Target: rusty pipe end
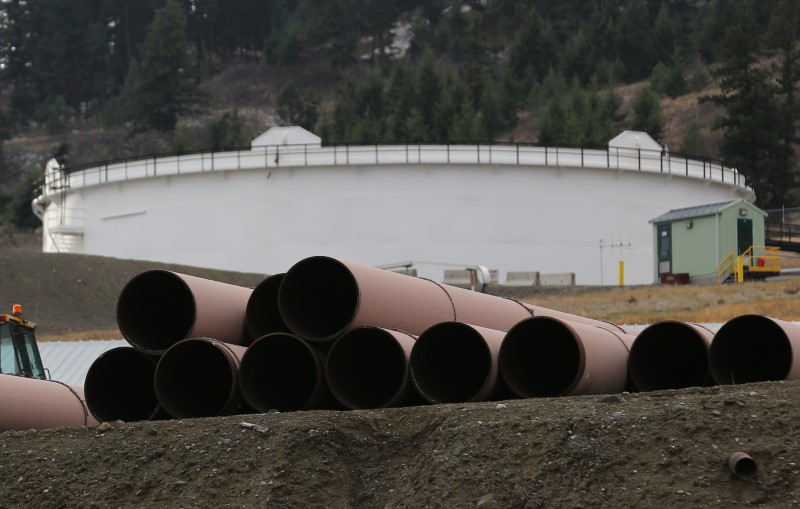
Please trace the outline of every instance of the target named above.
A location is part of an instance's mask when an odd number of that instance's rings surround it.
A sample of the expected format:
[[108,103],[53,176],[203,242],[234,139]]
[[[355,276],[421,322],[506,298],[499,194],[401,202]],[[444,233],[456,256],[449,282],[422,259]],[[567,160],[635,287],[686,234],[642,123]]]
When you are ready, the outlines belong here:
[[744,452],[738,451],[731,454],[728,461],[729,468],[733,474],[740,478],[745,479],[753,478],[757,471],[757,465],[751,456]]
[[785,327],[793,325],[760,315],[742,315],[728,321],[718,330],[710,347],[710,369],[715,382],[722,384],[738,384],[782,380],[786,378],[792,368],[793,354],[791,342]]
[[120,420],[128,422],[158,418],[159,406],[153,383],[156,366],[156,358],[130,347],[119,347],[104,352],[91,365],[87,373],[84,384],[84,393],[88,409],[99,422]]
[[276,274],[266,278],[257,285],[248,299],[245,316],[247,331],[252,339],[256,339],[271,333],[282,332],[291,332],[281,316],[278,305],[279,288],[285,274]]
[[706,329],[683,322],[673,321],[662,321],[651,325],[639,333],[631,347],[628,363],[630,377],[635,387],[641,391],[649,391],[702,386],[710,382],[709,359],[709,347],[713,333]]
[[243,356],[239,372],[239,381],[243,396],[250,406],[261,412],[276,410],[283,412],[301,410],[318,407],[322,404],[326,390],[324,386],[323,363],[321,355],[310,345],[297,336],[286,333],[273,333],[257,339],[248,349]]
[[524,398],[558,396],[566,393],[578,382],[585,365],[585,354],[581,343],[572,328],[564,322],[555,318],[540,316],[522,320],[507,332],[500,349],[499,358],[499,367],[501,375],[510,389],[516,394]]
[[231,414],[238,410],[240,403],[240,397],[237,380],[239,357],[245,351],[244,347],[229,345],[210,338],[191,338],[178,342],[166,351],[157,364],[154,377],[156,394],[163,409],[172,416],[178,418],[206,417]]
[[411,379],[414,385],[424,399],[432,403],[456,403],[485,400],[488,392],[496,382],[496,373],[493,367],[493,355],[486,341],[474,327],[463,323],[450,321],[439,323],[428,328],[418,337],[412,349],[409,362]]
[[353,274],[345,264],[333,258],[322,256],[315,256],[299,261],[287,271],[280,286],[278,301],[280,314],[288,327],[298,335],[312,341],[330,340],[344,331],[353,320],[358,310],[360,298],[358,284]]
[[361,327],[348,332],[335,341],[329,350],[326,362],[326,378],[332,394],[341,404],[350,409],[364,409],[381,408],[419,399],[409,379],[408,366],[408,357],[414,342],[414,337],[405,333],[373,327]]
[[176,273],[164,270],[148,270],[133,277],[123,288],[117,300],[116,315],[118,326],[124,338],[134,346],[148,352],[156,352],[161,353],[177,342],[185,338],[192,328],[196,320],[196,308],[193,293],[184,280]]

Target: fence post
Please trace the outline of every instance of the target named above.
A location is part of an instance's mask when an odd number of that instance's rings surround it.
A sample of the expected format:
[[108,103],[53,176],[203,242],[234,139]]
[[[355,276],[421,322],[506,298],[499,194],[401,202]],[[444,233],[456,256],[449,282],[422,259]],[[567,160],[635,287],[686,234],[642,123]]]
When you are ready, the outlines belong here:
[[642,170],[641,163],[641,149],[639,148],[637,149],[638,165],[638,170],[640,171]]

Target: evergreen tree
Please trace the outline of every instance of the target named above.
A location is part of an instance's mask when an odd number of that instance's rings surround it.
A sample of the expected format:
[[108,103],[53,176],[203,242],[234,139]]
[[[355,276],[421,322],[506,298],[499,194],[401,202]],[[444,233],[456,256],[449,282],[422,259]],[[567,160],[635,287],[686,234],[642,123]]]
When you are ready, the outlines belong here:
[[775,86],[767,72],[757,65],[758,56],[757,52],[763,42],[757,29],[755,14],[750,3],[745,0],[738,0],[734,20],[728,28],[717,49],[722,64],[713,72],[720,82],[720,94],[700,98],[722,108],[725,112],[715,123],[714,128],[723,130],[721,152],[724,159],[739,169],[748,179],[756,194],[757,202],[763,208],[781,206],[786,202],[794,184],[782,147],[781,136],[776,119],[780,118]]
[[247,139],[244,132],[244,126],[237,109],[232,110],[234,111],[224,113],[221,118],[215,121],[211,124],[209,146],[212,151],[230,150],[242,148],[247,144]]
[[414,107],[410,112],[410,113],[406,120],[406,124],[404,129],[409,143],[418,143],[430,141],[430,136],[428,128],[425,122],[424,116],[418,108]]
[[133,132],[150,130],[173,131],[180,116],[194,113],[204,99],[196,83],[197,77],[195,55],[186,33],[186,19],[179,0],[167,0],[166,5],[157,11],[144,43],[141,70],[141,80],[135,95],[137,108],[135,115]]
[[[427,54],[424,58],[418,73],[417,96],[415,102],[415,106],[417,110],[421,115],[427,136],[435,135],[435,112],[436,106],[441,98],[442,90],[441,80],[434,65],[433,55]],[[429,141],[443,141],[441,140],[426,140]]]
[[453,124],[450,133],[450,141],[453,143],[472,143],[479,142],[488,138],[482,129],[479,118],[471,104],[466,101],[460,110],[453,120]]
[[780,100],[779,137],[781,145],[781,156],[789,167],[793,186],[796,185],[798,166],[796,146],[800,138],[798,134],[798,125],[800,121],[800,98],[798,94],[798,83],[800,83],[800,48],[798,44],[797,34],[800,27],[800,7],[795,0],[779,0],[777,4],[773,18],[769,35],[769,41],[777,50],[778,61],[776,65],[777,87]]
[[658,97],[650,86],[646,86],[636,96],[633,107],[634,118],[631,128],[635,130],[646,132],[657,141],[662,137],[665,124],[665,122]]
[[305,112],[305,105],[300,92],[293,81],[289,81],[280,89],[277,99],[277,105],[276,112],[281,122],[287,125],[295,125]]
[[681,144],[679,148],[679,152],[692,156],[706,157],[710,154],[708,152],[707,141],[699,126],[696,122],[692,122],[682,137]]
[[137,62],[134,58],[130,63],[124,84],[118,95],[107,101],[103,114],[103,121],[106,126],[114,126],[122,124],[133,119],[136,112],[136,107],[135,103],[137,90],[141,79]]
[[546,74],[550,68],[556,66],[557,44],[551,25],[541,16],[535,7],[531,7],[527,14],[521,29],[517,33],[509,48],[508,64],[515,78],[521,82],[523,90],[529,88],[532,84],[541,80]]
[[407,140],[406,129],[406,122],[414,103],[415,94],[414,83],[412,78],[412,74],[404,62],[399,62],[394,66],[387,92],[387,103],[386,107],[387,111],[387,139],[394,142],[405,143]]
[[670,58],[669,63],[659,63],[654,67],[650,77],[651,84],[655,90],[668,96],[674,98],[689,92],[689,85],[685,77],[686,69],[686,65],[685,58],[677,46],[674,52]]

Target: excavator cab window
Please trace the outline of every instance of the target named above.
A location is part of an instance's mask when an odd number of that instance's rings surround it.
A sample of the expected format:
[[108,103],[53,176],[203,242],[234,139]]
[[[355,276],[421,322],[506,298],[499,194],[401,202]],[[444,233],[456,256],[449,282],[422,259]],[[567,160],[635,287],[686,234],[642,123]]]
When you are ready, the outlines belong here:
[[11,332],[11,328],[9,323],[0,324],[0,373],[5,374],[16,375],[20,373],[21,369],[17,351],[15,345]]
[[46,379],[45,373],[36,341],[33,331],[12,321],[0,324],[0,373],[23,376],[31,378]]
[[40,354],[33,331],[24,328],[21,330],[23,339],[25,351],[29,365],[30,371],[33,378],[44,380],[46,377]]

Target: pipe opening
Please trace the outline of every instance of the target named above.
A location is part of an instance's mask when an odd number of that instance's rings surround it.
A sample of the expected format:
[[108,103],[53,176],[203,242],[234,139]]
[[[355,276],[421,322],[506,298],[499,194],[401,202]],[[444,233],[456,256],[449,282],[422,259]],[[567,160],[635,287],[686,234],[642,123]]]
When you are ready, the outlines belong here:
[[108,351],[100,355],[92,364],[88,370],[84,384],[84,394],[88,409],[99,422],[120,420],[130,422],[150,419],[157,413],[159,405],[155,392],[153,380],[156,367],[155,360],[146,354],[129,347],[120,347]]
[[329,352],[326,364],[327,381],[330,389],[336,399],[345,406],[351,409],[360,409],[379,408],[388,404],[403,388],[407,380],[407,360],[403,349],[392,335],[381,329],[369,327],[356,329],[347,333],[336,341]]
[[248,332],[252,338],[259,338],[271,333],[282,332],[291,332],[281,317],[278,305],[278,297],[280,286],[285,274],[277,274],[267,278],[256,286],[248,300],[245,313]]
[[509,388],[521,397],[545,397],[562,395],[574,384],[582,369],[582,354],[577,340],[569,328],[555,319],[542,317],[523,320],[508,331],[500,348],[499,361],[500,371]]
[[732,472],[738,477],[745,479],[753,477],[757,471],[757,465],[751,456],[743,452],[734,452],[729,459],[729,466]]
[[453,403],[468,402],[480,392],[491,373],[491,353],[483,337],[470,326],[455,322],[446,322],[432,326],[419,336],[412,350],[410,358],[410,368],[412,380],[422,396],[431,403]]
[[118,326],[124,337],[133,345],[148,351],[163,351],[187,336],[195,323],[196,313],[194,296],[185,282],[176,274],[161,270],[150,270],[137,275],[127,283],[118,297],[116,314]]
[[641,391],[648,391],[696,387],[706,385],[709,374],[709,359],[708,348],[703,338],[688,325],[678,322],[661,322],[649,326],[638,335],[631,348],[629,356],[629,373],[636,388]]
[[239,372],[239,376],[242,393],[249,405],[261,412],[276,410],[283,412],[304,409],[314,396],[320,382],[321,368],[320,362],[311,347],[295,336],[282,333],[277,333],[260,338],[250,346],[242,358]]
[[720,384],[739,384],[766,381],[784,380],[790,371],[793,356],[790,342],[784,330],[774,321],[767,317],[756,315],[744,315],[726,322],[716,334],[710,349],[710,366],[713,378]]
[[331,258],[319,256],[305,259],[294,265],[286,274],[281,284],[278,299],[280,314],[290,329],[299,335],[310,340],[330,339],[344,330],[353,321],[359,306],[359,291],[357,282],[348,268],[340,262]]
[[226,353],[213,343],[200,340],[187,340],[176,344],[163,355],[156,368],[155,377],[155,387],[157,396],[163,408],[172,416],[178,418],[206,417],[220,415],[231,411],[236,399],[236,367]]

